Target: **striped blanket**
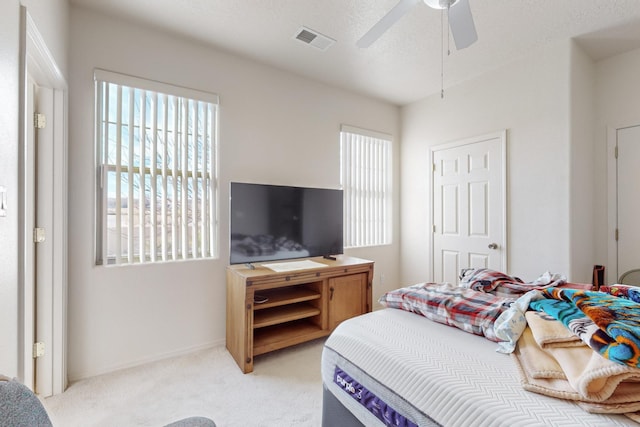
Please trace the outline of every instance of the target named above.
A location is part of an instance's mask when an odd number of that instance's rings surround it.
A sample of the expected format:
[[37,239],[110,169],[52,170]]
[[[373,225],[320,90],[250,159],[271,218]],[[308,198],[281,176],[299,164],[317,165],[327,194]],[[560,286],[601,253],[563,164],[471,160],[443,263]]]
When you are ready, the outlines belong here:
[[400,309],[421,315],[433,321],[455,327],[470,333],[482,336],[496,342],[501,340],[495,335],[494,328],[495,320],[505,311],[514,300],[445,283],[422,283],[398,289],[385,293],[379,300],[380,304],[386,307]]
[[640,367],[640,303],[600,292],[584,291],[569,289],[562,289],[553,287],[541,291],[543,299],[531,301],[530,308],[538,311],[542,311],[560,321],[590,347],[604,357],[617,363],[634,367]]

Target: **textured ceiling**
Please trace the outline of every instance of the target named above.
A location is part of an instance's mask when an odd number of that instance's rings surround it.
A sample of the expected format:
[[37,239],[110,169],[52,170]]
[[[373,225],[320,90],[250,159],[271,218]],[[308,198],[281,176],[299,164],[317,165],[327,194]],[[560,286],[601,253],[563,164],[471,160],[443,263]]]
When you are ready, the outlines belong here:
[[[451,38],[451,54],[442,61],[441,13],[421,3],[416,6],[368,49],[356,48],[356,41],[389,10],[396,4],[397,0],[72,0],[71,4],[84,6],[113,15],[141,21],[259,61],[334,85],[403,105],[440,91],[442,66],[444,65],[444,88],[449,87],[499,66],[526,52],[552,41],[573,38],[596,60],[640,47],[640,0],[469,0],[478,35],[478,42],[464,50],[456,51]],[[294,39],[295,35],[302,25],[336,40],[335,44],[324,52]],[[445,51],[448,42],[445,31]]]

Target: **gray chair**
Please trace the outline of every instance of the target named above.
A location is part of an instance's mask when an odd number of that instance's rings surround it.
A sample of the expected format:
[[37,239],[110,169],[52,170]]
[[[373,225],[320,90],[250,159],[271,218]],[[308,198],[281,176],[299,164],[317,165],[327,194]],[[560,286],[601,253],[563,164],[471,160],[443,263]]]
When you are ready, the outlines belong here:
[[618,281],[619,284],[625,284],[635,286],[640,286],[640,269],[633,269],[626,272],[621,275]]
[[12,380],[4,376],[0,375],[0,427],[30,427],[34,426],[43,427],[51,427],[52,424],[46,411],[42,404],[35,394],[28,388],[16,380]]
[[[52,427],[51,421],[44,407],[36,395],[27,387],[15,379],[11,379],[3,375],[0,375],[0,427]],[[165,427],[216,427],[216,424],[210,419],[203,417],[191,417],[171,423]]]

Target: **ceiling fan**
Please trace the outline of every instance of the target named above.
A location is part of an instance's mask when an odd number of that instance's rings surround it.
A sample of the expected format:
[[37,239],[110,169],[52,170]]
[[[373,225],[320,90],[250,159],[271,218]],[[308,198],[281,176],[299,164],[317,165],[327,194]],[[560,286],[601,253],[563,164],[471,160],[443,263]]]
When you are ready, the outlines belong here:
[[465,48],[477,41],[477,35],[468,0],[400,0],[398,4],[393,8],[364,35],[356,44],[359,48],[365,48],[374,43],[377,39],[403,16],[415,6],[422,1],[429,6],[435,9],[448,9],[448,20],[457,50]]

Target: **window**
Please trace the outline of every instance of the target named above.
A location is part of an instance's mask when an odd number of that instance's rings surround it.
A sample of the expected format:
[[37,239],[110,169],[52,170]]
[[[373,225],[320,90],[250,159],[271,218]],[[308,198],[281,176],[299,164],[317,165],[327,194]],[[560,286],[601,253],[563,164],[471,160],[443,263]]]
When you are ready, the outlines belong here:
[[218,236],[217,227],[217,157],[218,99],[216,95],[96,69],[96,155],[97,159],[96,202],[96,264],[129,264],[217,257]]
[[391,244],[391,136],[342,125],[340,137],[341,147],[341,182],[344,192],[344,233],[345,247],[359,247]]

